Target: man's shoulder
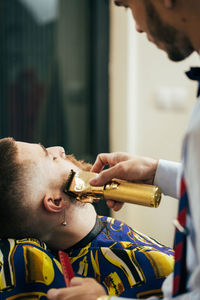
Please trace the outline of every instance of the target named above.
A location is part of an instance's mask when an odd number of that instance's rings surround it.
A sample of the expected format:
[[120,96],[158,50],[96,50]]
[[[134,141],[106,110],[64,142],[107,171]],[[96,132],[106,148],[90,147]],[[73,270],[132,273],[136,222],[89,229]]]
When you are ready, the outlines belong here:
[[2,239],[0,237],[0,249],[6,248],[6,250],[9,244],[11,248],[12,245],[18,246],[23,245],[31,245],[36,246],[42,248],[46,250],[47,249],[46,244],[38,239],[32,238],[15,239],[11,238],[5,239],[6,238]]
[[114,249],[120,249],[125,251],[130,250],[146,249],[150,248],[156,250],[165,252],[173,255],[173,251],[170,248],[163,245],[154,239],[134,229],[123,222],[114,218],[102,216],[99,216],[100,220],[105,223],[104,229],[100,232],[98,236],[93,241],[91,244],[91,247],[108,247]]
[[48,288],[55,287],[63,287],[64,285],[63,277],[61,269],[60,264],[54,257],[51,253],[48,252],[44,243],[36,239],[28,238],[23,239],[0,239],[0,289],[3,293],[2,295],[6,297],[12,295],[24,293],[29,286],[31,291],[40,292],[45,294]]

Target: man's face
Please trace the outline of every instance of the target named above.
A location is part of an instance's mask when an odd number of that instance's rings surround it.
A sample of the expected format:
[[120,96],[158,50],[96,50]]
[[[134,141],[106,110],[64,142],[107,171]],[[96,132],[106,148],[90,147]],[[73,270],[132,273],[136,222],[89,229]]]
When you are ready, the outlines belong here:
[[40,144],[35,144],[20,142],[16,142],[18,150],[18,156],[19,162],[26,162],[24,161],[30,162],[34,169],[38,174],[32,173],[33,177],[39,177],[32,181],[37,182],[36,185],[35,190],[40,189],[58,189],[62,190],[68,179],[71,169],[75,171],[79,171],[79,168],[73,164],[70,160],[66,159],[64,148],[56,146],[56,147],[45,148]]
[[[184,33],[179,30],[173,25],[170,24],[170,20],[167,20],[165,10],[161,10],[159,4],[155,0],[153,4],[151,0],[114,0],[115,4],[129,8],[130,8],[134,19],[136,23],[136,30],[141,33],[145,32],[149,41],[150,41],[157,45],[157,47],[163,50],[167,53],[169,58],[174,61],[180,61],[184,59],[192,53],[194,49],[190,41]],[[155,3],[158,5],[155,7]]]

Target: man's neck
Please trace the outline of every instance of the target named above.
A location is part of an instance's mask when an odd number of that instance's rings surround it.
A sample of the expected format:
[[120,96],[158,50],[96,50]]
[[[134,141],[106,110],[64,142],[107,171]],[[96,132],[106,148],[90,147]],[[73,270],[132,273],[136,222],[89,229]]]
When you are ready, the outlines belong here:
[[80,206],[72,204],[69,209],[66,210],[66,221],[67,225],[65,227],[60,223],[56,226],[54,231],[50,232],[49,234],[42,237],[41,236],[42,240],[46,242],[48,247],[53,250],[62,250],[70,248],[81,240],[91,231],[94,226],[96,222],[96,213],[93,205],[89,204],[85,204]]

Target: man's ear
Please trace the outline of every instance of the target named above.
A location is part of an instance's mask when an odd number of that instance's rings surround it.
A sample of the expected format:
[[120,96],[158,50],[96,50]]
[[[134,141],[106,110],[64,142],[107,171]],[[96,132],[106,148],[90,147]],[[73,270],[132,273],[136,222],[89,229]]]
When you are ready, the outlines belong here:
[[64,197],[55,197],[52,195],[50,195],[46,194],[43,199],[43,204],[45,208],[48,212],[59,212],[63,211],[66,207],[66,204],[63,198]]

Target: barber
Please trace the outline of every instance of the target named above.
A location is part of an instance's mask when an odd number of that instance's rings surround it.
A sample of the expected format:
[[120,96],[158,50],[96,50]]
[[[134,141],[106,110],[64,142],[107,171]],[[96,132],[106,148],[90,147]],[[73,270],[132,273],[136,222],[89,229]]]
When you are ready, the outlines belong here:
[[[102,185],[109,181],[115,177],[132,181],[158,184],[162,189],[165,194],[179,199],[179,212],[175,226],[177,227],[175,238],[175,263],[174,274],[171,274],[165,281],[163,287],[164,299],[169,300],[175,297],[178,300],[200,300],[200,236],[199,232],[200,224],[200,103],[199,98],[195,105],[190,119],[186,131],[182,149],[183,156],[181,164],[174,163],[161,160],[156,161],[149,158],[133,157],[122,153],[100,154],[97,159],[93,167],[93,171],[101,173],[90,183],[93,185]],[[183,60],[195,51],[200,54],[200,0],[120,0],[115,2],[116,5],[130,8],[136,23],[136,30],[141,33],[145,32],[149,40],[155,43],[158,47],[166,52],[170,60],[177,61]],[[92,279],[75,279],[71,283],[72,287],[61,290],[51,290],[48,295],[49,299],[91,300],[102,299],[109,299],[99,285]],[[198,68],[193,68],[187,74],[190,79],[196,80],[200,80],[200,73]],[[107,205],[115,210],[120,209],[121,204],[109,201]],[[105,165],[111,166],[108,170],[102,170]],[[118,299],[115,297],[109,297],[113,300]],[[157,299],[155,296],[149,299]]]

